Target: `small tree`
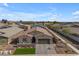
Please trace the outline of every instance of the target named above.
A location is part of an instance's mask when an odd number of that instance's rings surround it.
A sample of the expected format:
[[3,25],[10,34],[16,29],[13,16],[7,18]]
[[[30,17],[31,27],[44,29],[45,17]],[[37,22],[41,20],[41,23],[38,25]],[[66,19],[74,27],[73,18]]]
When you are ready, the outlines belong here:
[[59,23],[57,21],[53,21],[53,24]]
[[21,23],[22,23],[22,20],[18,21]]
[[7,23],[9,21],[6,19],[2,19],[1,23],[2,22],[3,23]]

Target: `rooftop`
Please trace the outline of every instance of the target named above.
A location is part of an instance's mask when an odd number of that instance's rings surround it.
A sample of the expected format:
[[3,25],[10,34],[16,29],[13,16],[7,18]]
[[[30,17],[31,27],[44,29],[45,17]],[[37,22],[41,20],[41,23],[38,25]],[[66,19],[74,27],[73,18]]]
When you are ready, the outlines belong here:
[[0,35],[0,36],[9,37],[10,37],[16,34],[17,33],[18,33],[23,30],[23,29],[16,27],[12,27],[14,26],[11,27],[0,29],[0,32],[5,33]]

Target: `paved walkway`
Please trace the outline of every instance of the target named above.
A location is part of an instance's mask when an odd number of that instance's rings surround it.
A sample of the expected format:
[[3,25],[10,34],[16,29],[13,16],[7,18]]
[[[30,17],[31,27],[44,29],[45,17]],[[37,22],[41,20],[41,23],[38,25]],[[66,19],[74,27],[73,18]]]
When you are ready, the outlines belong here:
[[36,44],[36,52],[37,56],[39,53],[39,55],[44,54],[45,55],[46,54],[47,55],[52,54],[56,54],[56,53],[55,49],[54,44]]

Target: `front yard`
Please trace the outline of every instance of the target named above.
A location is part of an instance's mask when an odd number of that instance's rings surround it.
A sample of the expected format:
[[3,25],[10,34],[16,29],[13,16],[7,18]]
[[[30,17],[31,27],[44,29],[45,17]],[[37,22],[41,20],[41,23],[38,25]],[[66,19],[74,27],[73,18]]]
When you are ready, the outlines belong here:
[[14,51],[14,55],[19,55],[30,54],[35,54],[35,48],[17,48],[15,52]]

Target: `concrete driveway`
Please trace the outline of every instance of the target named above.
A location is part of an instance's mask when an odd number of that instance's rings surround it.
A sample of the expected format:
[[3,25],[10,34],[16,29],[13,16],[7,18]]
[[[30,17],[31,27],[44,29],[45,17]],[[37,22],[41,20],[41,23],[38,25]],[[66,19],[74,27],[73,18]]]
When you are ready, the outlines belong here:
[[41,55],[41,54],[45,55],[52,54],[56,54],[56,53],[55,49],[54,44],[36,44],[36,54],[39,55],[37,54]]

